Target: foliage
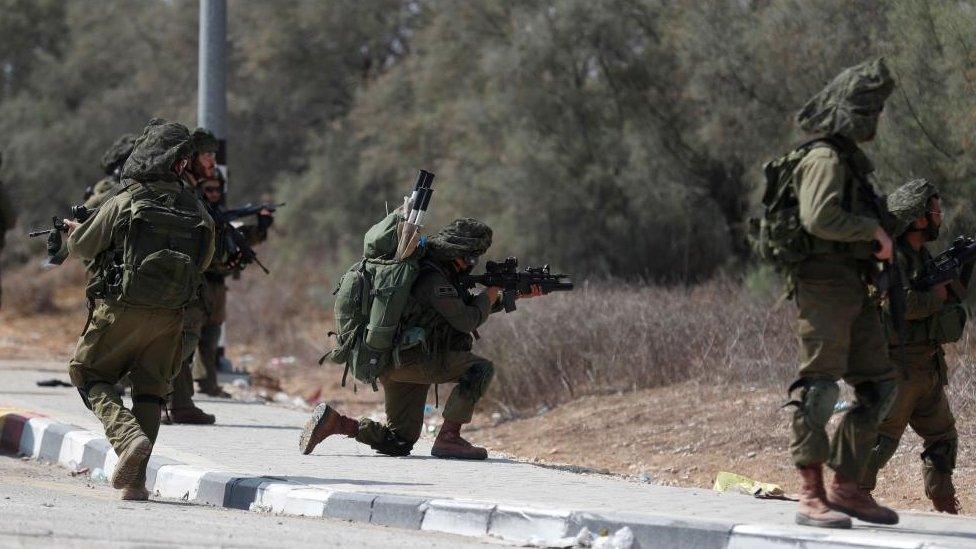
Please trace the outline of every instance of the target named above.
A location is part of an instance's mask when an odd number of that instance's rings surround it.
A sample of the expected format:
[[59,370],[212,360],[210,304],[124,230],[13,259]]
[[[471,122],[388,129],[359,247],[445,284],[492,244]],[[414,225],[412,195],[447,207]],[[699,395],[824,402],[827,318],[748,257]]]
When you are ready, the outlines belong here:
[[[942,188],[953,232],[974,228],[973,81],[976,76],[976,10],[968,2],[793,0],[672,0],[544,0],[457,2],[450,0],[291,0],[229,3],[231,36],[230,109],[231,203],[273,192],[290,205],[281,211],[284,251],[327,260],[334,271],[359,253],[362,231],[400,198],[421,166],[438,173],[432,226],[459,216],[479,216],[497,228],[493,256],[517,254],[567,272],[669,281],[698,281],[748,256],[741,237],[761,163],[801,140],[791,123],[794,112],[842,67],[884,54],[900,81],[869,154],[877,158],[879,182],[888,189],[912,176],[926,176]],[[37,223],[79,199],[82,188],[98,179],[97,158],[119,133],[136,130],[155,114],[191,122],[195,108],[197,3],[188,1],[107,0],[98,4],[2,0],[0,31],[7,38],[0,47],[3,89],[0,98],[0,148],[5,152],[4,178],[14,186],[27,223]]]

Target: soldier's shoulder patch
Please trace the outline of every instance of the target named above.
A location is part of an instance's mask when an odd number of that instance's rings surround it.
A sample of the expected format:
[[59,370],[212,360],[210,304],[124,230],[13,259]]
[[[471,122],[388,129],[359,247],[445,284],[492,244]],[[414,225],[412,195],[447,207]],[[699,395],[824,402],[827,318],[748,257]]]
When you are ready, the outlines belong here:
[[458,295],[457,289],[451,285],[439,285],[434,290],[434,295],[437,297],[457,297]]

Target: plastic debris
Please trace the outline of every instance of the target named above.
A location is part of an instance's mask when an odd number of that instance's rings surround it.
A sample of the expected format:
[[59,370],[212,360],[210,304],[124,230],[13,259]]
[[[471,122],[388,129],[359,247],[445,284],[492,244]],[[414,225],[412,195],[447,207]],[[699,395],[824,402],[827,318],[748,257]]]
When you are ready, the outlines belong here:
[[107,481],[107,476],[105,472],[102,468],[95,468],[91,473],[90,477],[92,481],[97,481],[102,482]]
[[739,493],[762,499],[785,499],[785,495],[783,489],[776,484],[760,482],[742,475],[729,472],[719,472],[716,478],[713,490],[720,492],[728,492]]

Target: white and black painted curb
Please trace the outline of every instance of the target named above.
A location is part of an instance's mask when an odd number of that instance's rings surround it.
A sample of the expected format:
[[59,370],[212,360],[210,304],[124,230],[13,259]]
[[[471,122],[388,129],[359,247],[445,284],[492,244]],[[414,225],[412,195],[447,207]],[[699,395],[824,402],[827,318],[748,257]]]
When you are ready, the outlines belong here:
[[[324,517],[394,527],[479,537],[490,536],[523,543],[534,540],[545,547],[546,542],[574,536],[584,528],[592,532],[613,532],[629,526],[638,548],[756,549],[761,548],[858,549],[894,548],[903,549],[936,549],[962,546],[904,540],[875,532],[841,531],[819,531],[772,525],[738,524],[725,520],[712,520],[661,515],[605,513],[536,508],[448,498],[429,498],[389,493],[337,491],[269,476],[249,476],[191,466],[163,456],[154,455],[150,460],[147,477],[147,488],[158,497],[174,498],[203,505],[311,517]],[[101,434],[53,421],[35,414],[0,410],[0,450],[75,469],[103,470],[105,477],[110,476],[117,461],[116,453]]]

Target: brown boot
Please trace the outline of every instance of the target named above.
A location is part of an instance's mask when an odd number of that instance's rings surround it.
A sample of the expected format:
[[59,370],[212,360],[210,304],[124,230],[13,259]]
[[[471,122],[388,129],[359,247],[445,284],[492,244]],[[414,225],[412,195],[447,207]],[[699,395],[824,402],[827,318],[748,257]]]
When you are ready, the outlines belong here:
[[326,403],[320,403],[315,408],[311,416],[304,426],[299,442],[299,450],[306,455],[311,453],[317,444],[329,436],[336,434],[341,434],[351,438],[357,436],[359,431],[359,423],[355,420],[339,413]]
[[172,409],[168,413],[171,424],[188,424],[209,425],[215,423],[215,416],[207,413],[195,406]]
[[137,480],[141,477],[144,464],[150,457],[152,450],[152,442],[145,435],[140,435],[127,446],[120,455],[113,472],[111,479],[112,486],[117,489],[121,489],[135,485]]
[[838,473],[835,473],[833,480],[827,487],[827,501],[831,508],[845,513],[862,521],[878,524],[893,525],[899,522],[898,514],[893,510],[878,504],[870,493],[859,486],[857,482]]
[[440,458],[466,459],[469,460],[483,460],[487,458],[487,449],[474,446],[460,436],[461,423],[449,421],[444,421],[431,449],[431,455]]
[[960,511],[960,505],[958,499],[954,496],[946,496],[944,497],[932,497],[931,499],[933,503],[934,509],[937,512],[958,515]]
[[823,482],[822,465],[818,464],[798,468],[802,481],[801,490],[799,496],[799,506],[795,520],[797,524],[827,528],[852,528],[851,519],[846,514],[830,509],[826,501],[825,491]]

